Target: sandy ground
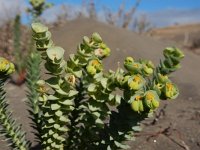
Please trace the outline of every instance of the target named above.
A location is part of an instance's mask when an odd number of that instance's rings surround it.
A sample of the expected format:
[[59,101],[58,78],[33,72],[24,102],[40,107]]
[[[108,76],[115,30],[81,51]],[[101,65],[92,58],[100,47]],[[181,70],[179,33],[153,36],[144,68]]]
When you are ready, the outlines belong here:
[[[163,102],[160,109],[157,112],[157,117],[144,121],[143,126],[144,130],[137,134],[136,142],[129,142],[131,146],[131,149],[138,150],[199,150],[200,148],[200,87],[199,89],[200,83],[199,77],[200,71],[199,67],[200,61],[200,56],[194,54],[188,51],[184,51],[186,56],[182,63],[182,69],[173,74],[172,78],[178,85],[180,89],[180,95],[176,100]],[[136,58],[143,58],[150,59],[157,63],[161,57],[163,48],[167,46],[174,46],[169,42],[162,42],[149,37],[139,35],[129,31],[89,20],[81,19],[83,20],[78,20],[65,24],[60,27],[52,29],[53,33],[53,38],[56,44],[65,48],[67,57],[69,53],[73,53],[76,49],[77,44],[81,42],[81,38],[84,34],[90,36],[92,32],[99,32],[104,40],[112,50],[111,56],[104,62],[106,68],[115,69],[119,60],[123,66],[123,61],[126,56],[132,56]],[[28,114],[25,103],[25,85],[19,87],[9,84],[6,86],[8,93],[7,95],[13,111],[19,122],[23,123],[23,129],[27,132],[27,136],[29,140],[33,141],[34,138],[29,124]],[[0,150],[8,150],[5,146],[6,142],[1,140],[0,145]]]

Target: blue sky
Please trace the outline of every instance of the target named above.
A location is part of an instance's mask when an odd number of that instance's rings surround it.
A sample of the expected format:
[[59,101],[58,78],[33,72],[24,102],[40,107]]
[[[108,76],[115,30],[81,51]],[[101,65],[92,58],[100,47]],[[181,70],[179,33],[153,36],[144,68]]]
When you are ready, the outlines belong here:
[[[181,24],[196,23],[196,22],[200,23],[200,0],[141,0],[141,2],[134,17],[138,18],[143,15],[145,15],[151,24],[156,27],[162,27],[172,25],[176,23]],[[48,10],[44,13],[43,18],[48,19],[46,20],[50,22],[56,20],[58,15],[62,12],[61,6],[64,4],[68,6],[68,13],[70,13],[71,18],[75,18],[75,17],[80,11],[85,13],[87,17],[86,7],[85,9],[81,7],[82,0],[46,0],[47,2],[51,2],[55,4],[55,6]],[[27,19],[25,14],[25,10],[28,6],[28,0],[0,0],[0,25],[2,21],[7,16],[14,16],[15,12],[19,9],[23,14],[23,21],[27,23]],[[105,12],[103,12],[103,7],[107,7],[114,12],[116,12],[123,1],[125,1],[126,10],[128,10],[134,5],[136,0],[94,0],[95,4],[98,14],[99,20],[105,20]],[[91,0],[84,0],[89,1]]]
[[[143,15],[147,16],[147,19],[151,22],[153,26],[160,27],[176,24],[175,23],[183,24],[200,22],[200,0],[141,0],[141,2],[139,6],[135,17],[137,18],[139,16]],[[115,12],[117,11],[120,5],[123,1],[125,1],[126,9],[128,10],[135,4],[136,0],[94,0],[97,11],[101,14],[101,18],[102,16],[102,8],[106,6],[108,8]],[[68,4],[75,6],[79,6],[80,7],[75,9],[81,9],[80,6],[82,2],[82,0],[48,0],[48,2],[51,2],[55,4],[55,5]],[[52,13],[56,13],[57,11],[56,10]]]
[[[179,9],[184,9],[199,8],[200,10],[200,0],[142,0],[140,6],[139,5],[139,10],[150,11],[158,11],[164,9],[170,9],[174,8]],[[101,8],[102,6],[106,6],[110,8],[115,11],[116,11],[119,6],[122,2],[124,0],[94,0],[95,3],[99,5],[98,8]],[[72,4],[81,4],[82,0],[47,0],[55,4],[61,4],[65,3]],[[135,4],[135,0],[125,0],[126,4],[126,8],[128,9],[129,8],[134,4]]]

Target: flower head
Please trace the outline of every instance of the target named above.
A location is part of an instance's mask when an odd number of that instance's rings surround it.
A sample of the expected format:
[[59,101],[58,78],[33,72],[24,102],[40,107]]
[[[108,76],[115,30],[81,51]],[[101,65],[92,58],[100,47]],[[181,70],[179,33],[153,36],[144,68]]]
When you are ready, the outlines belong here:
[[139,94],[135,94],[137,95],[132,96],[130,100],[131,106],[132,109],[137,112],[141,112],[144,111],[143,100],[143,96]]
[[174,99],[179,95],[179,91],[176,85],[170,82],[167,82],[164,87],[163,90],[163,92],[166,98],[170,99]]
[[156,91],[150,90],[145,92],[145,96],[144,101],[146,105],[149,109],[153,110],[159,107],[159,100],[160,100],[158,95]]
[[2,57],[0,57],[0,74],[3,74],[8,75],[14,72],[15,70],[14,64],[10,62],[6,59]]
[[87,66],[86,67],[87,72],[92,75],[96,74],[98,72],[102,71],[103,67],[102,69],[102,65],[101,62],[97,59],[93,59],[89,61]]
[[130,88],[130,89],[134,90],[138,90],[142,88],[144,86],[145,82],[145,79],[140,75],[139,74],[131,76],[128,80],[128,85]]

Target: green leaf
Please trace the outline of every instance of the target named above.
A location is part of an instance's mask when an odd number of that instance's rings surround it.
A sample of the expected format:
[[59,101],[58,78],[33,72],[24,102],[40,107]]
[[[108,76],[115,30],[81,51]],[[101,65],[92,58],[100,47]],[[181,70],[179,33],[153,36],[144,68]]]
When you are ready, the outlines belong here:
[[59,119],[60,121],[65,122],[70,122],[70,120],[64,116],[61,116]]
[[50,137],[47,141],[47,143],[50,143],[50,145],[53,141]]
[[116,105],[120,105],[121,101],[121,96],[117,94],[115,97],[115,103]]
[[91,92],[95,92],[96,90],[96,85],[92,83],[88,86],[88,91]]
[[102,78],[101,81],[101,85],[102,85],[105,90],[107,86],[107,83],[108,79],[106,78]]
[[128,145],[122,144],[117,141],[114,141],[115,145],[119,148],[124,149],[126,149],[130,148]]
[[48,113],[50,112],[46,112],[44,115],[44,117],[52,117],[54,115],[50,114]]
[[[60,125],[59,124],[55,124],[53,125],[55,129],[59,129],[60,127]],[[54,135],[57,134],[56,132]]]
[[59,100],[59,98],[54,96],[55,95],[49,95],[48,98],[48,100]]
[[54,134],[54,131],[50,129],[48,133],[50,134],[48,135],[50,135]]
[[54,136],[53,137],[56,139],[58,138],[56,137],[60,136],[56,133],[52,135]]
[[69,93],[69,95],[67,96],[71,97],[76,95],[80,92],[74,90],[70,90]]
[[48,85],[53,88],[55,89],[59,89],[60,88],[58,84],[59,80],[60,79],[56,77],[52,77],[47,80],[46,81],[47,85]]
[[110,146],[107,146],[107,150],[112,150]]
[[95,122],[97,125],[98,126],[102,128],[104,127],[104,122],[100,119],[99,118],[95,120]]
[[142,130],[143,129],[139,126],[136,126],[132,127],[132,131],[133,130],[138,132]]
[[67,96],[68,96],[68,93],[67,93],[60,88],[55,90],[57,91],[55,92],[57,92],[62,95]]
[[57,104],[51,104],[51,109],[54,110],[58,110],[61,106]]
[[82,76],[82,70],[77,70],[79,71],[74,71],[72,72],[76,77],[81,78]]
[[65,132],[69,131],[69,129],[65,127],[61,127],[60,126],[59,131]]
[[74,105],[74,101],[72,100],[64,100],[63,102],[59,102],[62,104],[67,106],[72,105]]
[[48,119],[48,123],[51,123],[49,124],[55,123],[55,120],[53,118],[49,118],[51,119]]
[[63,112],[59,110],[58,111],[57,110],[55,114],[57,114],[55,115],[59,117],[63,115]]
[[112,101],[113,100],[115,96],[113,94],[109,94],[109,101]]
[[98,112],[92,112],[93,117],[96,119],[100,117],[100,113]]

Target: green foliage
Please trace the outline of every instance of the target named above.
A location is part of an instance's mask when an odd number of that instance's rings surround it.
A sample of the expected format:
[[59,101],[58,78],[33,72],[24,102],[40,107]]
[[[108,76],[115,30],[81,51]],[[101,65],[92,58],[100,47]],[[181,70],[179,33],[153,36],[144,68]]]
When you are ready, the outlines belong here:
[[[51,34],[46,26],[40,23],[32,23],[33,37],[36,45],[37,53],[34,52],[29,59],[28,68],[27,84],[29,88],[28,94],[30,110],[29,109],[33,122],[33,126],[37,131],[36,133],[43,150],[61,150],[65,149],[78,150],[86,150],[95,149],[100,150],[105,149],[109,150],[126,149],[130,147],[123,142],[130,140],[134,140],[134,133],[141,131],[140,122],[146,118],[151,116],[155,110],[159,107],[161,100],[170,99],[175,99],[179,93],[177,86],[169,79],[168,75],[180,68],[180,61],[184,56],[182,52],[176,48],[166,48],[163,53],[165,58],[156,68],[151,61],[141,59],[137,60],[131,57],[127,57],[124,61],[124,67],[126,70],[119,68],[115,71],[109,70],[107,73],[104,69],[102,61],[106,57],[110,55],[110,50],[98,33],[92,34],[91,38],[84,37],[82,42],[78,45],[76,54],[71,54],[66,62],[64,58],[64,49],[55,45],[51,38]],[[42,58],[47,76],[45,79],[39,79],[39,72],[40,57]],[[1,63],[0,70],[10,70],[3,67],[6,63]],[[119,89],[122,94],[117,94]]]
[[9,146],[11,146],[16,149],[22,150],[26,150],[29,149],[30,145],[30,142],[25,139],[25,131],[24,133],[21,129],[21,125],[19,126],[16,122],[16,120],[12,118],[12,114],[11,111],[8,110],[8,104],[5,98],[6,93],[5,93],[4,89],[4,85],[7,79],[9,74],[13,73],[15,69],[14,70],[14,65],[4,58],[0,57],[0,123],[2,128],[0,130],[2,135],[4,135],[7,140],[9,144]]
[[39,106],[39,102],[38,101],[39,95],[37,90],[37,86],[36,84],[37,82],[40,78],[40,70],[39,68],[41,61],[40,55],[36,52],[32,52],[28,59],[27,65],[27,69],[26,84],[28,89],[27,94],[28,101],[27,102],[28,107],[29,105],[29,110],[30,118],[31,118],[33,122],[32,126],[35,130],[34,132],[37,138],[37,140],[41,145],[41,121],[40,117],[41,117]]

